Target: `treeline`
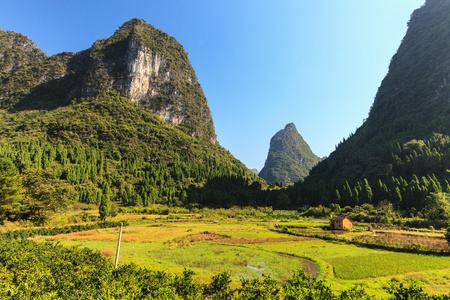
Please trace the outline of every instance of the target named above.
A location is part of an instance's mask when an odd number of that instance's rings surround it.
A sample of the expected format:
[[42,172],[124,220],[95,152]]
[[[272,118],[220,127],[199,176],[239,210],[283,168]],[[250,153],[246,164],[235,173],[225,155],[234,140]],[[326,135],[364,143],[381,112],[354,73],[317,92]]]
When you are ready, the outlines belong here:
[[[55,146],[47,142],[39,141],[32,141],[13,144],[0,144],[0,156],[12,162],[20,174],[29,169],[41,170],[50,168],[54,171],[58,178],[79,189],[79,202],[91,204],[98,204],[101,198],[103,186],[108,185],[115,188],[112,199],[124,206],[148,205],[158,203],[173,205],[183,205],[178,201],[186,201],[186,190],[191,186],[200,186],[209,182],[208,187],[220,189],[234,184],[238,185],[249,186],[251,181],[245,177],[245,173],[241,168],[219,162],[215,156],[206,156],[199,165],[196,161],[183,161],[178,157],[168,163],[161,160],[151,163],[144,158],[136,157],[119,158],[108,155],[97,148],[86,146],[80,143],[69,147],[60,143]],[[193,202],[207,202],[199,194]]]
[[[0,120],[2,139],[0,146],[0,156],[10,168],[10,175],[0,173],[0,177],[11,178],[11,189],[15,185],[16,194],[0,213],[0,218],[5,219],[29,218],[42,223],[46,220],[42,212],[36,217],[37,210],[22,211],[28,206],[25,199],[39,199],[30,187],[39,180],[50,177],[54,183],[68,191],[58,205],[47,205],[54,211],[57,206],[64,207],[69,203],[78,202],[90,204],[100,204],[102,198],[108,198],[119,207],[138,206],[147,207],[153,204],[190,207],[201,206],[221,206],[246,205],[251,199],[262,198],[258,201],[251,200],[253,204],[263,202],[263,196],[252,196],[260,192],[263,181],[219,145],[212,144],[187,135],[175,127],[170,126],[153,114],[123,98],[116,91],[91,98],[74,101],[69,105],[54,110],[14,113],[2,112],[4,117]],[[49,194],[58,191],[47,188],[41,192]]]
[[[311,176],[302,183],[298,182],[295,186],[290,188],[289,194],[291,198],[298,206],[309,205],[315,206],[319,204],[327,206],[332,203],[337,204],[342,207],[349,206],[353,207],[368,204],[376,206],[382,202],[387,201],[393,204],[395,209],[402,212],[407,216],[420,216],[436,220],[450,220],[450,203],[446,194],[450,192],[450,137],[440,134],[434,134],[431,138],[424,140],[412,140],[403,144],[396,143],[385,149],[379,146],[374,148],[378,158],[383,158],[383,162],[373,169],[362,171],[358,168],[353,169],[353,175],[345,172],[351,172],[351,168],[336,169],[341,178],[329,177],[325,173],[321,173],[321,169],[328,168],[328,172],[333,169],[332,162],[322,162],[311,171]],[[374,158],[366,153],[367,165],[371,166],[370,160]],[[361,161],[355,162],[349,160],[348,165],[353,167],[355,163],[363,165]],[[352,159],[359,158],[355,154]]]

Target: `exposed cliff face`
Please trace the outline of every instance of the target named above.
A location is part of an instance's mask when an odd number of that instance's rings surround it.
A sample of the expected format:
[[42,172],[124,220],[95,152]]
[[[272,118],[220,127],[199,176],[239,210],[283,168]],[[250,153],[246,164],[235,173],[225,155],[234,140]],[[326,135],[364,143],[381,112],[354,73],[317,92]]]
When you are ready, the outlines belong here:
[[264,179],[270,182],[281,182],[287,185],[303,179],[307,176],[310,169],[321,160],[313,153],[309,146],[298,132],[294,124],[291,123],[286,125],[286,127],[275,134],[270,141],[270,147],[267,159],[264,168],[260,171],[259,176]]
[[193,136],[208,140],[214,144],[216,140],[213,122],[206,99],[196,77],[195,73],[183,48],[175,39],[147,24],[142,20],[134,19],[124,24],[111,38],[97,41],[90,51],[86,64],[87,71],[83,76],[83,85],[81,89],[81,97],[87,97],[92,96],[101,91],[119,90],[125,94],[131,101],[143,106],[152,111],[167,122],[182,129]]
[[[4,50],[0,51],[0,71],[4,69],[4,84],[0,85],[0,105],[5,108],[17,107],[28,101],[39,102],[36,107],[66,104],[75,98],[81,99],[95,96],[103,92],[117,90],[134,102],[157,114],[162,119],[194,137],[214,143],[216,138],[212,117],[205,97],[184,48],[172,37],[139,19],[134,19],[122,25],[110,38],[97,40],[91,48],[77,53],[63,53],[47,58],[44,53],[37,48],[32,41],[20,34],[0,31],[0,44]],[[34,95],[30,97],[30,91],[40,91]],[[22,59],[27,52],[29,59]],[[43,102],[40,98],[51,99],[51,104],[47,99]]]
[[[126,64],[126,78],[122,89],[130,100],[148,107],[155,113],[167,122],[175,126],[179,125],[185,120],[185,116],[181,113],[184,109],[181,96],[177,94],[177,91],[171,91],[164,88],[165,85],[175,78],[171,71],[166,58],[161,54],[153,50],[142,45],[137,38],[131,37],[128,46]],[[152,99],[156,100],[158,95],[163,95],[170,96],[173,101],[169,101],[164,107],[152,105]],[[187,81],[192,85],[192,78]]]
[[0,72],[8,72],[18,67],[31,61],[40,60],[46,58],[46,54],[42,51],[34,44],[32,40],[22,34],[10,31],[6,31],[0,28]]
[[0,73],[0,156],[10,158],[20,171],[51,167],[58,170],[58,176],[78,191],[79,201],[85,203],[94,203],[106,182],[110,183],[110,189],[114,190],[115,200],[123,205],[144,206],[157,203],[172,205],[200,205],[217,206],[250,205],[239,195],[246,194],[255,203],[263,203],[264,199],[258,189],[266,183],[254,174],[215,141],[214,127],[207,102],[183,47],[173,38],[140,20],[135,19],[126,23],[109,38],[98,40],[90,48],[77,53],[65,53],[18,63],[16,68]]

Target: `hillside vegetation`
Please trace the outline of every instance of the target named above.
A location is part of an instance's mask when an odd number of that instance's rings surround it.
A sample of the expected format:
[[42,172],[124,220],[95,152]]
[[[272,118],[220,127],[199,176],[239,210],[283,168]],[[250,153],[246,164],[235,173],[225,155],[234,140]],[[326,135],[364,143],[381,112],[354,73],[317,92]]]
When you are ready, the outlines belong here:
[[450,163],[449,157],[450,125],[449,111],[450,91],[449,79],[450,57],[450,20],[448,16],[450,12],[450,2],[443,0],[428,0],[425,5],[414,12],[408,25],[408,30],[397,52],[392,58],[389,70],[378,91],[368,118],[356,132],[342,142],[331,155],[311,170],[310,175],[303,184],[298,184],[296,188],[297,197],[301,197],[304,203],[313,205],[335,203],[342,205],[356,205],[364,203],[376,205],[385,200],[392,202],[397,209],[408,210],[412,213],[434,205],[442,206],[442,214],[448,214],[448,202],[440,192],[450,193],[448,186]]
[[[112,37],[95,42],[91,48],[75,54],[67,52],[47,57],[27,38],[19,34],[1,31],[3,59],[9,58],[8,65],[0,75],[0,152],[3,168],[0,172],[0,180],[7,182],[9,189],[3,192],[10,195],[1,201],[1,218],[13,220],[24,218],[40,223],[48,220],[48,212],[66,208],[73,203],[100,204],[103,199],[119,206],[148,206],[154,204],[173,206],[227,206],[266,201],[260,190],[265,183],[216,142],[213,124],[207,103],[184,49],[174,38],[139,19],[133,19],[120,27]],[[131,70],[150,68],[151,64],[159,66],[159,72],[138,74]],[[18,37],[25,40],[32,49],[16,47]],[[39,184],[47,179],[59,188]],[[137,99],[131,90],[143,91],[142,97]],[[149,84],[135,84],[142,81]],[[162,112],[170,117],[162,117]]]
[[302,180],[307,176],[311,168],[321,160],[313,153],[309,146],[298,132],[294,124],[291,123],[286,125],[286,127],[275,134],[270,141],[270,146],[268,156],[266,160],[264,168],[260,171],[259,176],[269,182],[277,182],[286,185],[292,184],[297,181]]

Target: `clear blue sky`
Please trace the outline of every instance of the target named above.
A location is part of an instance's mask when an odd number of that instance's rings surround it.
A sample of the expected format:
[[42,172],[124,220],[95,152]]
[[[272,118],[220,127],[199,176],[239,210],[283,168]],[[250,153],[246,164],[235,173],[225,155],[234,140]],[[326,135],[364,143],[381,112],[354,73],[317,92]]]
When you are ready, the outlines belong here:
[[141,18],[177,39],[185,48],[205,93],[211,110],[219,143],[250,168],[262,169],[266,158],[271,137],[288,123],[293,122],[302,136],[318,156],[328,156],[340,141],[358,128],[367,116],[378,88],[387,71],[390,60],[395,53],[407,29],[407,22],[412,12],[423,4],[424,0],[184,0],[102,0],[82,1],[60,0],[1,0],[0,5],[0,28],[20,32],[28,36],[49,56],[64,51],[76,52],[88,48],[98,39],[111,36],[120,25],[132,18]]

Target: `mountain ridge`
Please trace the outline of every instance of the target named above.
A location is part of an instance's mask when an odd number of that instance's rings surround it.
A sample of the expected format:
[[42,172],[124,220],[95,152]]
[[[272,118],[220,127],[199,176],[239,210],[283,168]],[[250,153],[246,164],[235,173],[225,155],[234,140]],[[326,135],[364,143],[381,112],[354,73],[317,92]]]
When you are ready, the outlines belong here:
[[[132,19],[121,26],[111,37],[98,40],[90,48],[77,53],[65,52],[48,57],[43,57],[45,64],[40,64],[40,60],[18,66],[13,72],[5,72],[2,77],[4,83],[0,89],[0,104],[5,108],[20,107],[30,91],[40,91],[44,85],[51,85],[51,89],[65,95],[63,101],[59,95],[53,98],[59,98],[62,103],[68,103],[74,99],[93,97],[100,93],[117,90],[132,101],[150,110],[172,125],[177,126],[189,134],[216,143],[216,137],[213,120],[205,97],[184,49],[174,38],[139,19]],[[37,105],[37,107],[56,106],[61,104],[44,102]],[[27,73],[27,78],[23,78],[23,73]]]
[[[248,205],[251,200],[255,204],[265,202],[261,189],[267,184],[249,170],[217,142],[212,117],[205,97],[184,49],[175,39],[139,19],[132,19],[120,27],[111,37],[96,41],[91,48],[76,53],[65,52],[49,56],[38,57],[20,63],[20,56],[13,57],[19,62],[9,71],[0,73],[0,157],[10,161],[16,167],[19,178],[28,183],[29,176],[52,176],[76,191],[73,201],[97,205],[104,194],[120,206],[147,206],[155,204],[186,207]],[[32,213],[26,211],[14,216],[28,218]]]

